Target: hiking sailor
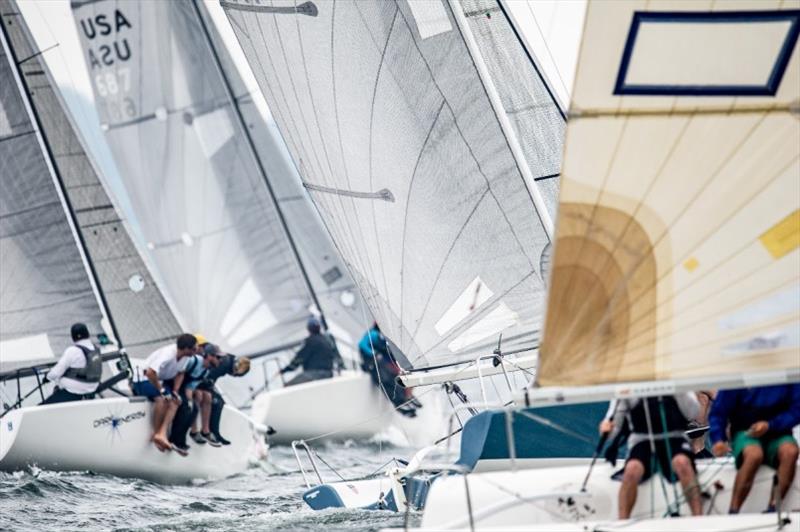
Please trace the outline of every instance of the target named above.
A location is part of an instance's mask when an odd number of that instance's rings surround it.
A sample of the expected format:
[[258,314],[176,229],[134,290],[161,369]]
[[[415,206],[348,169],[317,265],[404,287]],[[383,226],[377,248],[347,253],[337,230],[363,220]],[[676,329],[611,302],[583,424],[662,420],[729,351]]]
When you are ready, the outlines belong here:
[[397,383],[396,378],[400,372],[400,368],[391,354],[387,341],[381,333],[378,323],[374,321],[372,326],[363,336],[359,342],[358,347],[362,361],[361,366],[362,370],[370,374],[374,385],[383,391],[401,414],[411,417],[416,416],[416,411],[421,405],[413,396],[410,388],[404,388]]
[[[216,345],[205,342],[201,353],[196,354],[189,358],[185,368],[183,385],[181,389],[191,411],[190,417],[191,423],[190,437],[198,444],[208,443],[213,446],[220,446],[220,443],[210,431],[210,421],[212,401],[212,394],[210,390],[202,388],[201,384],[206,380],[209,369],[219,366],[221,352]],[[198,430],[198,418],[200,418],[201,430]]]
[[71,328],[71,335],[74,345],[67,347],[59,360],[46,375],[46,379],[53,382],[57,385],[55,391],[41,404],[51,404],[92,398],[102,377],[102,359],[99,349],[91,342],[87,326],[82,323],[76,323]]
[[151,440],[162,451],[173,449],[184,455],[185,451],[172,445],[167,438],[167,428],[170,427],[179,405],[180,399],[174,387],[174,379],[183,369],[185,358],[194,354],[197,342],[196,338],[190,334],[180,334],[174,344],[165,346],[155,351],[146,359],[144,375],[147,380],[140,380],[133,383],[133,391],[135,395],[146,397],[155,403],[154,408],[154,432]]
[[[763,387],[719,391],[709,416],[712,451],[716,456],[724,456],[729,450],[728,440],[732,449],[738,471],[734,483],[729,512],[733,514],[738,513],[750,490],[759,467],[764,464],[776,470],[777,486],[781,500],[785,497],[793,482],[799,453],[797,441],[792,436],[792,428],[800,424],[800,384],[788,384]],[[772,490],[767,511],[776,511],[775,490]],[[726,437],[728,427],[731,438]]]
[[600,424],[600,433],[620,430],[626,420],[632,432],[628,438],[628,456],[625,464],[618,500],[619,519],[629,519],[636,500],[638,484],[647,479],[654,473],[652,464],[670,484],[675,482],[675,474],[680,481],[687,501],[693,515],[700,515],[702,511],[699,487],[696,478],[692,448],[684,432],[690,419],[695,419],[699,412],[699,404],[694,392],[670,396],[630,399],[620,399],[612,401],[605,419]]
[[209,367],[204,380],[198,385],[198,389],[210,391],[211,395],[211,407],[209,423],[210,433],[214,436],[215,440],[224,445],[229,445],[230,441],[223,437],[220,433],[220,425],[221,417],[225,402],[222,396],[217,390],[215,386],[216,381],[222,376],[229,375],[236,377],[241,377],[247,374],[250,369],[250,360],[246,357],[237,357],[232,354],[224,354],[219,357],[219,364],[215,367]]
[[309,334],[300,350],[296,354],[289,365],[280,370],[280,374],[292,371],[301,366],[304,370],[285,385],[291,386],[315,380],[332,378],[334,367],[340,370],[343,368],[343,361],[334,343],[330,337],[322,333],[320,321],[314,317],[310,317],[307,323],[307,329]]

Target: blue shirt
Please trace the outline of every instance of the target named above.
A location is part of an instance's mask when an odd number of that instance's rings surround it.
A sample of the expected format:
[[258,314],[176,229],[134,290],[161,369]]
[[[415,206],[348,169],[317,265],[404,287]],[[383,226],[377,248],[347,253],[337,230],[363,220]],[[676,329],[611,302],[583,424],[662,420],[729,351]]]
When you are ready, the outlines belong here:
[[359,342],[358,347],[363,357],[372,359],[373,354],[373,350],[375,355],[388,354],[387,342],[381,333],[374,328],[373,328],[366,332]]
[[789,434],[793,427],[800,424],[800,384],[793,384],[719,391],[709,414],[710,436],[712,442],[727,441],[726,428],[730,422],[732,435],[740,431],[746,431],[756,421],[767,421],[769,425],[768,435]]

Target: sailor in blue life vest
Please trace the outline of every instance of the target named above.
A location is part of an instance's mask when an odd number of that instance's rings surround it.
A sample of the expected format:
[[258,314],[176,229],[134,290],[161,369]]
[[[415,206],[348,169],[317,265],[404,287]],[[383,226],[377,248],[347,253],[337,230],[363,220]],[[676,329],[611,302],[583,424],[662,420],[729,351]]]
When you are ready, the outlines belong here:
[[[212,398],[210,391],[198,388],[206,376],[209,369],[215,367],[219,364],[219,348],[213,344],[207,342],[202,335],[195,335],[199,342],[195,353],[186,358],[181,371],[175,378],[175,386],[181,399],[181,402],[175,415],[169,434],[169,440],[173,446],[183,451],[189,450],[186,440],[187,431],[196,444],[209,444],[214,447],[218,447],[222,444],[211,434],[209,424]],[[202,423],[202,432],[197,431],[197,420],[200,416]]]
[[280,373],[286,373],[302,366],[303,371],[288,382],[285,386],[291,386],[316,380],[325,379],[333,377],[334,368],[340,371],[344,365],[334,341],[329,335],[322,333],[322,326],[320,320],[312,316],[307,323],[308,336],[300,349],[289,364],[280,370]]
[[372,327],[364,334],[359,342],[358,346],[362,361],[361,368],[370,375],[375,386],[382,389],[400,413],[410,417],[416,416],[416,409],[422,406],[417,399],[413,397],[412,390],[401,386],[397,383],[396,378],[400,372],[400,368],[391,353],[387,340],[382,334],[377,322],[373,322]]
[[689,420],[696,419],[701,408],[695,393],[689,392],[669,396],[615,400],[611,402],[608,413],[600,425],[600,433],[612,432],[610,439],[614,439],[615,433],[627,424],[631,432],[627,442],[628,451],[619,492],[618,509],[620,519],[629,519],[637,497],[638,485],[657,472],[670,483],[679,480],[693,516],[702,514],[702,507],[700,489],[696,478],[693,449],[685,433]]
[[66,348],[58,362],[46,375],[46,379],[56,384],[55,391],[41,404],[49,404],[87,399],[91,399],[94,395],[102,376],[102,360],[99,348],[92,343],[87,326],[82,323],[77,323],[71,326],[71,337],[74,343]]
[[212,398],[209,424],[210,432],[219,443],[223,445],[229,445],[231,442],[222,436],[220,432],[220,427],[221,417],[225,403],[224,399],[215,386],[216,381],[220,378],[227,375],[235,377],[242,377],[250,371],[250,360],[246,357],[238,357],[232,354],[221,354],[219,358],[219,364],[215,367],[209,367],[203,381],[198,385],[198,389],[206,390],[210,392]]
[[[757,471],[763,463],[776,470],[777,486],[781,499],[785,498],[795,476],[799,452],[797,442],[792,435],[793,428],[800,424],[800,384],[780,385],[719,391],[711,409],[709,418],[711,439],[713,443],[712,452],[717,456],[723,456],[732,450],[738,471],[734,483],[729,513],[738,513],[752,486]],[[775,511],[776,501],[775,490],[772,490],[767,511]]]

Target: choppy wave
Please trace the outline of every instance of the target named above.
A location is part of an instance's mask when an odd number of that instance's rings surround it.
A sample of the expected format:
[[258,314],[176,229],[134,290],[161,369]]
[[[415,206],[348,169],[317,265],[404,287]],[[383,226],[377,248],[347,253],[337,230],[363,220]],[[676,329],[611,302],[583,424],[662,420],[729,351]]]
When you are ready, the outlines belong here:
[[[314,513],[300,498],[304,484],[291,450],[282,446],[271,450],[269,464],[258,464],[243,473],[219,481],[167,486],[136,479],[128,479],[88,472],[55,472],[32,468],[26,472],[0,473],[0,531],[65,530],[87,532],[103,530],[126,531],[159,531],[234,530],[243,531],[288,530],[375,530],[390,526],[403,526],[403,516],[391,513],[354,510],[329,510]],[[371,473],[394,455],[407,459],[412,450],[394,448],[382,443],[350,444],[323,444],[318,449],[325,460],[347,479]],[[323,480],[334,481],[336,476],[321,465]]]

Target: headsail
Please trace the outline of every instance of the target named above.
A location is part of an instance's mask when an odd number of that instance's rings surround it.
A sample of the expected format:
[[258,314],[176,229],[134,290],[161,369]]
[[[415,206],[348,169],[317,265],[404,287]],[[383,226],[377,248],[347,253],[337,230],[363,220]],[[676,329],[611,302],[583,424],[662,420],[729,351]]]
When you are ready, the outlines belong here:
[[537,381],[543,385],[576,385],[669,379],[711,379],[717,375],[797,370],[800,357],[800,58],[797,40],[800,23],[799,2],[751,2],[717,3],[598,1],[589,5],[568,128],[551,290]]
[[[313,301],[259,170],[213,56],[193,2],[87,2],[73,0],[72,6],[84,48],[101,120],[147,243],[148,250],[166,294],[184,325],[239,353],[250,353],[285,344],[303,335],[303,323]],[[242,84],[233,83],[234,91]]]
[[0,188],[0,249],[2,280],[0,284],[0,366],[4,371],[13,366],[50,358],[70,344],[69,326],[76,321],[86,322],[93,334],[104,332],[129,345],[132,353],[171,333],[169,315],[159,315],[160,298],[100,183],[75,131],[58,92],[54,89],[47,69],[15,3],[3,1],[1,5],[4,41],[0,80]]
[[[224,0],[223,5],[313,199],[383,332],[401,349],[412,366],[422,367],[470,359],[496,345],[502,333],[505,347],[535,346],[543,308],[544,286],[540,270],[542,253],[549,242],[521,173],[450,5],[442,2],[273,2],[268,5],[241,0]],[[536,176],[545,175],[557,164],[526,161]]]

